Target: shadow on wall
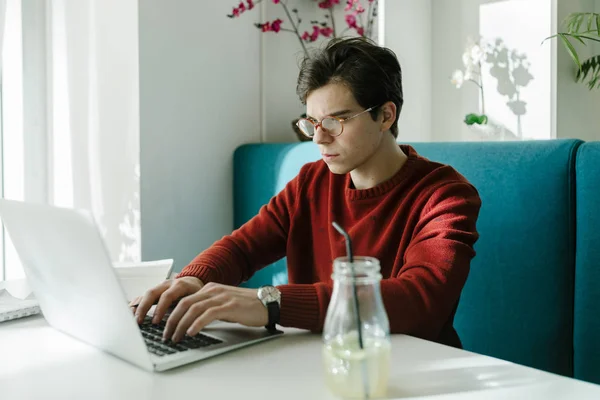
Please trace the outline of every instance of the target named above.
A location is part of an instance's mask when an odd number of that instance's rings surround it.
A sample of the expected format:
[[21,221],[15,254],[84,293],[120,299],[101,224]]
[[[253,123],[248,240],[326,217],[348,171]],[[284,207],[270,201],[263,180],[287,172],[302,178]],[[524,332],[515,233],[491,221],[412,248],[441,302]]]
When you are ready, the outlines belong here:
[[517,133],[507,132],[516,139],[523,139],[521,119],[527,113],[527,102],[523,100],[521,93],[521,89],[529,84],[534,78],[529,70],[530,64],[525,53],[520,53],[515,49],[508,49],[501,38],[497,38],[492,42],[487,42],[484,48],[485,55],[484,62],[490,66],[490,75],[497,80],[497,92],[508,99],[506,104],[511,111],[517,118]]

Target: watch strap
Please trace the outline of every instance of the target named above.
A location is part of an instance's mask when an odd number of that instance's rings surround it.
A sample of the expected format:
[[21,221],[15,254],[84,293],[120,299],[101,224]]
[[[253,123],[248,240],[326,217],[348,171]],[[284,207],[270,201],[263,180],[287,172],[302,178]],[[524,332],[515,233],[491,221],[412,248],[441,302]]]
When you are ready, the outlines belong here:
[[279,321],[280,313],[280,309],[279,304],[276,300],[267,304],[268,318],[268,323],[265,327],[270,331],[276,331],[276,325]]

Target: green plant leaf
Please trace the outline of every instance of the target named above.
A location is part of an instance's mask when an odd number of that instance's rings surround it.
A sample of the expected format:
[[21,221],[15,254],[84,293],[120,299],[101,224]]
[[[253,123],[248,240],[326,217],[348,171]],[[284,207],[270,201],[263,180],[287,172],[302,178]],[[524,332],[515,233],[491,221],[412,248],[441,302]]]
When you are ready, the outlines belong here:
[[474,113],[470,113],[465,116],[465,118],[464,122],[468,125],[478,124],[480,125],[487,124],[488,120],[487,116],[485,115],[479,115]]
[[567,51],[578,67],[579,71],[581,68],[581,63],[578,55],[576,50],[573,46],[568,39],[565,34],[559,32],[558,36],[562,41]]
[[586,44],[584,40],[583,40],[581,35],[579,34],[565,34],[566,37],[570,37],[575,39],[585,46]]
[[590,40],[594,42],[600,42],[600,37],[597,38],[597,37],[585,35],[577,35],[577,37],[578,37],[583,40],[583,39]]
[[600,55],[598,55],[585,60],[582,64],[581,68],[578,72],[576,78],[576,82],[583,82],[587,79],[589,74],[589,80],[587,83],[589,89],[591,90],[596,87],[600,88]]
[[594,19],[596,23],[596,28],[598,29],[600,25],[600,13],[585,12],[583,13],[571,13],[565,18],[561,24],[567,31],[567,33],[580,33],[581,28],[585,21],[585,25],[588,31],[593,30]]

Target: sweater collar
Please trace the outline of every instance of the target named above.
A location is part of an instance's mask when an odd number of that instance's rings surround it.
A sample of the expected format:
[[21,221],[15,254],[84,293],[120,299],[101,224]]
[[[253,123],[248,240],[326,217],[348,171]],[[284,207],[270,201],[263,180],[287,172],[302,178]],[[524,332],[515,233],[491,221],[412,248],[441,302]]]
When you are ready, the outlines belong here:
[[350,200],[358,200],[382,196],[410,178],[415,172],[418,163],[417,162],[420,157],[414,148],[408,145],[399,145],[400,149],[407,155],[407,159],[403,166],[389,179],[371,188],[365,189],[353,189],[350,173],[346,174],[345,181],[345,191],[346,197]]

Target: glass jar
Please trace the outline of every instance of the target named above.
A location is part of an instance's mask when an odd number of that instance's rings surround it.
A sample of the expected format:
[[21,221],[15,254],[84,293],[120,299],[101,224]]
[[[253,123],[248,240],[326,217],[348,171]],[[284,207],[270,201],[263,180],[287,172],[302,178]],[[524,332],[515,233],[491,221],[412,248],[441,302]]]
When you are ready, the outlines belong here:
[[[381,275],[379,261],[371,257],[354,257],[352,264],[346,256],[334,260],[334,271],[332,277],[334,281],[333,293],[327,311],[323,332],[323,359],[326,384],[333,394],[345,398],[377,398],[386,396],[390,364],[391,350],[389,334],[389,321],[382,300],[380,288]],[[357,320],[357,308],[360,318]]]

